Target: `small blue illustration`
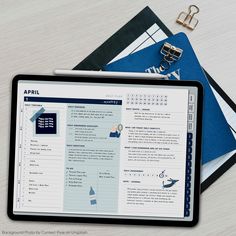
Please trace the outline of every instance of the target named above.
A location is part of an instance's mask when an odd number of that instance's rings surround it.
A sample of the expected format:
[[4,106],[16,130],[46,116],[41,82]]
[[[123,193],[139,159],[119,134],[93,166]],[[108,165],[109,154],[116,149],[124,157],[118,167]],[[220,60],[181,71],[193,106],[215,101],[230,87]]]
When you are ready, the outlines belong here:
[[91,185],[90,188],[89,194],[90,198],[90,204],[92,205],[96,205],[97,204],[95,191],[94,190]]
[[180,180],[175,180],[171,178],[166,181],[170,182],[165,184],[164,181],[162,182],[163,186],[163,188],[170,188],[174,185],[176,185],[174,184]]
[[119,124],[117,127],[116,125],[112,127],[110,132],[109,137],[114,138],[119,138],[121,134],[121,132],[123,128],[122,124]]

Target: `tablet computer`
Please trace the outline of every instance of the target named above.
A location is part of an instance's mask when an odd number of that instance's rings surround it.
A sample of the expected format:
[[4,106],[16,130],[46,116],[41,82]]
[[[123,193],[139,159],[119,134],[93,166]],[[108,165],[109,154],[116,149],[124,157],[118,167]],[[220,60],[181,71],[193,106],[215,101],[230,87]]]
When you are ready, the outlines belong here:
[[62,221],[79,222],[167,225],[186,226],[194,226],[198,221],[199,207],[201,143],[202,101],[203,93],[201,83],[194,81],[177,81],[157,80],[144,78],[132,79],[128,77],[116,78],[77,77],[18,75],[13,79],[12,96],[11,125],[9,179],[8,214],[11,219],[18,220]]

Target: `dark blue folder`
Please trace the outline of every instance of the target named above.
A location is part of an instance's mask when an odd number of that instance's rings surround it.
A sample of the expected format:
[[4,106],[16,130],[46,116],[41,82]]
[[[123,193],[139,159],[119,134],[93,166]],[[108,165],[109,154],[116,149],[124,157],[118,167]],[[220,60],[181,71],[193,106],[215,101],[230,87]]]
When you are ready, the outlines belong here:
[[203,164],[218,157],[235,149],[236,149],[236,142],[223,114],[213,93],[208,82],[188,39],[184,33],[179,33],[149,47],[128,56],[106,66],[104,69],[108,71],[137,72],[155,72],[155,68],[159,67],[163,56],[160,52],[161,47],[163,46],[164,42],[168,42],[173,45],[182,49],[183,49],[183,54],[180,60],[172,64],[168,71],[163,72],[170,75],[169,79],[194,80],[200,81],[204,87],[203,131],[202,152],[202,162]]

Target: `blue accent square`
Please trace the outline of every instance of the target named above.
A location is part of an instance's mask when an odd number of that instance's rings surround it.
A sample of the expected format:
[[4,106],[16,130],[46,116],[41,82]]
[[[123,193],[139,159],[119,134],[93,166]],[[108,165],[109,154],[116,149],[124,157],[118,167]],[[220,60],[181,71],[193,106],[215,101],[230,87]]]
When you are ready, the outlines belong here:
[[193,138],[193,134],[191,133],[187,133],[187,139],[192,139]]
[[190,196],[186,196],[186,202],[190,202]]
[[187,148],[187,153],[192,153],[192,148],[190,147]]
[[186,174],[189,175],[191,174],[191,168],[187,168],[186,170]]
[[187,156],[187,160],[192,160],[192,154],[188,153]]
[[187,140],[187,146],[191,147],[192,145],[192,140]]
[[57,132],[57,120],[56,113],[42,113],[36,120],[36,128],[35,133],[38,134],[56,134]]
[[190,189],[186,189],[186,195],[189,196],[191,192]]
[[187,162],[187,166],[189,169],[192,165],[192,162],[188,160]]
[[186,209],[185,212],[185,214],[184,214],[187,218],[190,214],[190,211]]
[[189,210],[190,208],[190,204],[188,203],[185,204],[185,209]]
[[187,175],[186,177],[186,181],[191,181],[191,175]]

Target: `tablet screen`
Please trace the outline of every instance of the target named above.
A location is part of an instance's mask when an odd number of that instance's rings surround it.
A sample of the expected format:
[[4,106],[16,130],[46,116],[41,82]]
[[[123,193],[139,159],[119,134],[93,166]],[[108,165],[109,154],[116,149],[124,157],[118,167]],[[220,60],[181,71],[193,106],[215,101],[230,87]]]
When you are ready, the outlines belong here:
[[194,185],[197,99],[198,91],[197,87],[138,84],[113,84],[76,82],[38,81],[18,80],[17,96],[16,132],[13,211],[14,215],[25,215],[111,218],[172,220],[191,221],[193,217]]

